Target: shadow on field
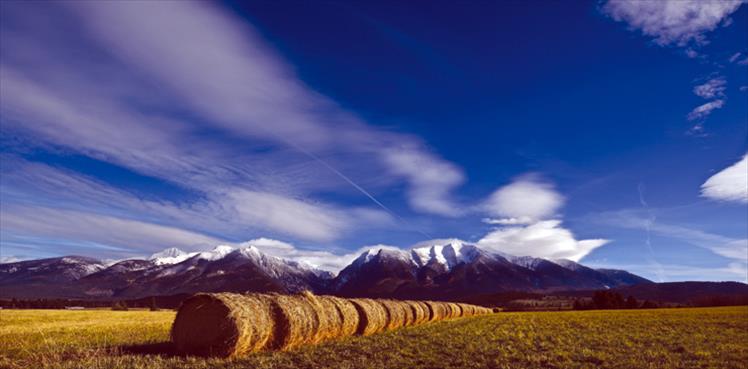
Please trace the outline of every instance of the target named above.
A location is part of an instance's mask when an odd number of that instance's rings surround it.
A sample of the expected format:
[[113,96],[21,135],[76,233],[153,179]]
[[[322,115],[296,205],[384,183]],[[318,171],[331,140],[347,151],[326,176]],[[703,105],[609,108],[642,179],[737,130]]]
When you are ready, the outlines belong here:
[[164,342],[161,342],[146,344],[122,346],[116,348],[123,354],[128,355],[157,355],[169,357],[184,357],[185,355],[176,351],[172,343],[168,341]]

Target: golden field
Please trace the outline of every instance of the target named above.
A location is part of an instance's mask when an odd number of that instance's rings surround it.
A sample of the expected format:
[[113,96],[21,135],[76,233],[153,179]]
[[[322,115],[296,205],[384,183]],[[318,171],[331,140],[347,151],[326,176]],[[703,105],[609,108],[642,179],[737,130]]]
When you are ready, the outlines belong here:
[[748,307],[715,308],[503,313],[431,323],[364,337],[358,336],[282,352],[268,352],[228,359],[178,356],[172,351],[168,332],[176,312],[87,310],[83,311],[48,310],[0,310],[0,367],[5,368],[341,368],[665,368],[745,368],[748,361]]

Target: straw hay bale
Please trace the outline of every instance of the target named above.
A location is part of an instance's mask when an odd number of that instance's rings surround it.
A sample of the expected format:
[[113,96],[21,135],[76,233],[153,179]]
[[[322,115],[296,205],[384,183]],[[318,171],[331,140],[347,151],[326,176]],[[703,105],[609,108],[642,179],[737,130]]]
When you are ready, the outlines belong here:
[[463,315],[468,316],[475,316],[477,311],[476,310],[476,306],[468,304],[463,304]]
[[329,299],[316,296],[308,291],[304,291],[298,298],[306,300],[310,304],[316,315],[318,323],[317,329],[308,339],[309,343],[318,343],[329,339],[339,337],[342,325],[342,318],[338,313],[335,304]]
[[411,326],[416,324],[416,313],[415,308],[413,305],[414,301],[409,301],[397,301],[405,313],[405,319],[404,326]]
[[423,304],[425,309],[426,309],[426,322],[429,322],[437,320],[436,312],[435,309],[434,302],[430,301],[422,301],[421,303]]
[[467,317],[476,315],[476,306],[468,304],[460,304],[461,307],[463,312],[463,316]]
[[346,337],[355,335],[359,324],[359,314],[352,302],[347,299],[340,298],[332,296],[321,296],[322,298],[329,299],[334,305],[341,319],[341,324],[339,330],[339,336]]
[[448,318],[449,314],[449,308],[447,304],[443,302],[433,301],[428,301],[429,305],[431,306],[434,311],[434,321],[443,320]]
[[406,325],[407,317],[406,305],[396,300],[380,299],[375,301],[379,303],[384,307],[387,312],[388,320],[386,328],[388,330],[393,330],[402,327]]
[[171,336],[177,350],[184,353],[199,355],[233,356],[261,350],[267,347],[272,338],[275,328],[271,306],[266,297],[261,295],[249,296],[227,293],[218,294],[197,294],[184,301],[180,307],[172,327]]
[[320,317],[318,316],[317,309],[306,296],[298,295],[269,295],[270,299],[274,318],[276,323],[276,328],[273,341],[269,348],[280,350],[284,350],[300,346],[305,344],[318,342],[319,339],[318,334],[320,326]]
[[358,314],[359,318],[359,322],[356,330],[356,334],[362,335],[366,336],[384,331],[387,327],[389,318],[388,312],[382,304],[372,299],[357,298],[347,300],[352,303]]
[[427,305],[422,301],[408,301],[409,305],[413,312],[415,318],[413,324],[418,325],[428,322],[429,316],[429,309]]
[[348,300],[332,296],[316,296],[306,291],[302,296],[310,301],[317,314],[319,321],[319,328],[312,341],[316,343],[335,338],[350,336],[354,335],[358,327],[359,319],[359,315],[354,305]]
[[448,307],[448,318],[451,319],[460,317],[462,313],[460,308],[458,304],[451,302],[447,302],[449,303],[446,303]]

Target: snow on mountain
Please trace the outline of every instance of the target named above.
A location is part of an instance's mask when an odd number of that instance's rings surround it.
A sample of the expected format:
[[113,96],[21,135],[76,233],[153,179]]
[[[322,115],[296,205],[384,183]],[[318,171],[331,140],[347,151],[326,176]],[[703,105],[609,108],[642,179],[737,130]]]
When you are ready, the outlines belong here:
[[366,250],[350,264],[350,265],[359,266],[368,263],[377,258],[390,259],[395,259],[415,264],[410,254],[406,251],[395,247],[382,245],[374,246]]
[[580,269],[585,267],[573,261],[566,259],[555,259],[551,261],[569,270],[576,271]]
[[83,276],[91,274],[106,268],[106,266],[95,260],[86,258],[74,257],[64,257],[60,259],[60,263],[69,265],[73,269],[73,273],[75,273],[79,278]]
[[524,267],[531,270],[535,270],[544,262],[553,262],[545,259],[528,256],[512,257],[511,256],[506,259],[516,265]]
[[153,261],[155,265],[170,265],[179,263],[198,254],[199,253],[188,253],[181,250],[177,248],[169,248],[160,252],[152,254],[149,259],[149,260]]
[[219,260],[225,257],[231,253],[235,250],[232,246],[224,245],[218,245],[213,250],[204,252],[197,253],[198,258],[211,261]]
[[417,247],[411,250],[411,256],[414,263],[420,267],[431,264],[436,263],[443,266],[447,271],[451,270],[454,266],[464,263],[472,262],[476,257],[480,255],[480,249],[473,245],[466,244],[460,241],[453,241],[445,245],[436,245]]

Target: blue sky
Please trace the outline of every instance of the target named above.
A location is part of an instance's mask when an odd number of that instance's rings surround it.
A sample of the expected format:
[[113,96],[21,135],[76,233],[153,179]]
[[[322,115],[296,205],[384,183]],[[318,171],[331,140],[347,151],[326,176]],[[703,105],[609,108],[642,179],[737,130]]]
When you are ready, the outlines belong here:
[[748,6],[739,1],[594,2],[410,2],[106,2],[2,3],[0,82],[1,157],[0,253],[4,261],[74,254],[113,259],[147,255],[171,246],[194,252],[223,244],[255,243],[269,253],[336,270],[364,247],[387,244],[405,248],[430,240],[459,238],[496,251],[550,258],[570,258],[593,266],[623,268],[655,280],[748,280]]

